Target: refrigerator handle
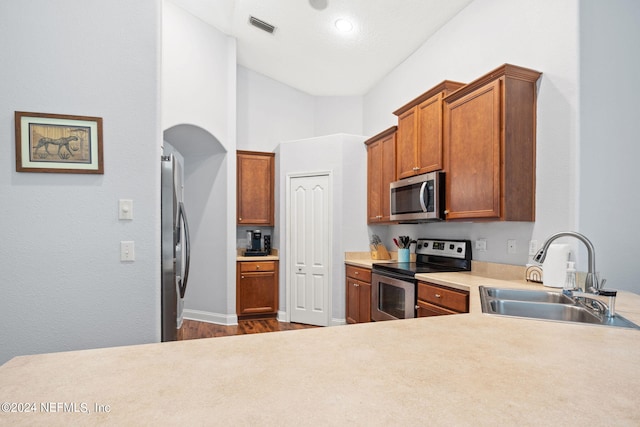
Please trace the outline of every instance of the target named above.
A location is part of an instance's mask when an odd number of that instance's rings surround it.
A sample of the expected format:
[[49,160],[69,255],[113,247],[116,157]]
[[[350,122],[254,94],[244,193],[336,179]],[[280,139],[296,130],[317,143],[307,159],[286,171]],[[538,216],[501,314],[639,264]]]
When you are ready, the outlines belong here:
[[185,247],[186,261],[185,259],[184,273],[178,284],[180,292],[180,297],[184,298],[186,290],[190,265],[190,240],[188,224],[184,207],[183,202],[179,202],[178,222],[182,221],[183,225],[184,225],[185,239],[184,243]]

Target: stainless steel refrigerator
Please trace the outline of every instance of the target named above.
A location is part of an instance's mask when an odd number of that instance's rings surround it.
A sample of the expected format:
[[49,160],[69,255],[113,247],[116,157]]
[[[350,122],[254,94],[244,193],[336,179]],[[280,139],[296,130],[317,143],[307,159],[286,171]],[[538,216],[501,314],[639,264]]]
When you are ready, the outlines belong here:
[[162,341],[175,341],[177,337],[177,331],[181,328],[185,295],[189,271],[190,253],[188,225],[183,200],[183,180],[182,163],[171,153],[169,156],[163,156],[161,162],[161,219],[162,264],[161,306],[162,312],[161,321]]

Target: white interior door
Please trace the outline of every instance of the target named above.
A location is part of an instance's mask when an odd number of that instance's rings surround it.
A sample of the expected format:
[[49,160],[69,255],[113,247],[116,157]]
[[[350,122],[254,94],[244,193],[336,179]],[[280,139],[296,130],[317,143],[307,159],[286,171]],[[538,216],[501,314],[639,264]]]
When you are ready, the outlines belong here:
[[331,239],[330,178],[328,174],[291,177],[289,188],[289,217],[288,226],[289,234],[288,273],[290,293],[289,303],[290,311],[290,320],[294,322],[324,326],[329,326],[331,315],[331,306],[330,251]]

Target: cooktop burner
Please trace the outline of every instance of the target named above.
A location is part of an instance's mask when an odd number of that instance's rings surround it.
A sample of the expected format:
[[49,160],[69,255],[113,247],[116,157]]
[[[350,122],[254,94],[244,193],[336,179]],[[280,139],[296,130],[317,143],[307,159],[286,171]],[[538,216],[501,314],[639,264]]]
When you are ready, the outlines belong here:
[[441,266],[425,264],[419,264],[415,262],[401,263],[383,263],[375,264],[375,270],[386,270],[398,272],[403,272],[417,274],[458,271],[464,269],[445,266]]
[[467,271],[471,270],[471,242],[468,240],[448,240],[418,239],[416,247],[416,262],[410,262],[377,263],[373,265],[373,271],[383,274],[386,272],[392,274],[400,274],[411,278],[417,274],[444,272]]

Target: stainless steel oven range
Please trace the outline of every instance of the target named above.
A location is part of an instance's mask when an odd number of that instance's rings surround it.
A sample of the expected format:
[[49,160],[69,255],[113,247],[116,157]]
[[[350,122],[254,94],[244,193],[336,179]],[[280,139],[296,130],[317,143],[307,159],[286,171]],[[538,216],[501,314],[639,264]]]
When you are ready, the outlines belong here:
[[417,309],[416,304],[417,283],[416,274],[427,273],[465,271],[471,271],[471,242],[467,240],[439,240],[422,238],[417,240],[416,251],[416,261],[403,263],[377,263],[372,265],[372,314],[372,320],[376,321],[415,318]]

